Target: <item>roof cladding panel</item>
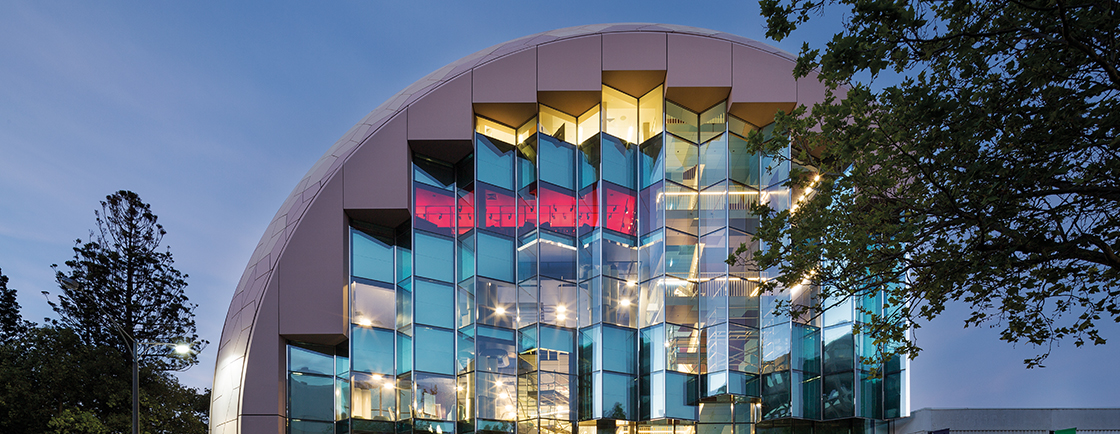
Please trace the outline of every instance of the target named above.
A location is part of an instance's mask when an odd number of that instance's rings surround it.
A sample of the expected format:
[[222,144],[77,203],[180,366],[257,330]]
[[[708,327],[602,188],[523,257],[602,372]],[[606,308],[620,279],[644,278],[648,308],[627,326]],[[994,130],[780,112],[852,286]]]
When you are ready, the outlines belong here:
[[[284,396],[258,403],[259,396],[286,392],[283,382],[272,386],[276,373],[245,373],[255,369],[273,369],[284,360],[282,338],[331,345],[348,337],[347,260],[347,226],[350,219],[395,221],[410,208],[410,191],[392,185],[410,180],[410,149],[430,155],[444,149],[450,160],[461,156],[473,139],[475,113],[505,108],[488,106],[493,103],[550,104],[573,115],[595,104],[604,81],[604,70],[614,77],[664,77],[668,94],[675,88],[692,88],[705,95],[697,105],[734,87],[769,86],[763,81],[733,80],[733,50],[760,50],[758,58],[771,58],[784,65],[795,57],[750,39],[692,27],[638,23],[588,25],[549,31],[489,47],[469,55],[422,78],[375,108],[341,139],[330,146],[279,208],[249,261],[228,313],[217,359],[211,416],[211,431],[228,433],[275,432],[285,426]],[[732,98],[785,100],[788,88],[732,91]],[[819,86],[806,79],[796,83],[796,102],[820,101]],[[750,65],[762,72],[768,65]],[[257,367],[254,360],[269,361]],[[641,93],[637,87],[626,91]]]

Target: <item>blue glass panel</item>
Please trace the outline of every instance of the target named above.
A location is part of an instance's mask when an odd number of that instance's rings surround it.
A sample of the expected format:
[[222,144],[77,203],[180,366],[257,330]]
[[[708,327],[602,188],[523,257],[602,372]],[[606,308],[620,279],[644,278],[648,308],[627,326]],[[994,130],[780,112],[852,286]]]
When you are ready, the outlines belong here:
[[487,372],[516,375],[516,359],[517,351],[513,330],[493,328],[479,325],[476,329],[476,334],[475,338],[477,347],[476,364],[476,371]]
[[335,434],[335,424],[331,422],[323,422],[299,420],[292,417],[288,424],[288,434]]
[[664,226],[665,222],[664,209],[666,204],[664,194],[664,185],[661,181],[654,184],[643,189],[639,195],[639,234],[643,235],[659,229]]
[[656,326],[643,329],[640,332],[641,343],[639,349],[639,373],[645,375],[649,374],[656,371],[662,371],[666,369],[666,350],[671,344],[667,344],[664,323]]
[[398,372],[405,373],[412,370],[413,351],[412,344],[412,337],[402,333],[397,333],[396,337],[398,351],[396,359]]
[[600,230],[596,230],[579,238],[579,242],[577,246],[578,276],[581,281],[600,275],[601,271],[601,239]]
[[328,421],[334,421],[334,376],[320,376],[294,373],[290,375],[288,411],[289,417],[301,419]]
[[[728,367],[728,326],[726,322],[702,329],[703,338],[706,343],[706,351],[705,355],[707,370],[709,372],[726,371]],[[715,393],[726,393],[726,375],[722,380],[722,387],[724,387],[724,391]],[[714,390],[712,386],[719,386],[709,381],[709,391]]]
[[459,237],[459,242],[457,247],[458,255],[457,261],[458,265],[458,279],[461,281],[474,276],[475,268],[475,237],[473,231]]
[[602,247],[602,275],[616,277],[624,281],[635,282],[638,278],[636,237],[620,234],[604,229]]
[[602,416],[605,418],[630,420],[635,418],[637,392],[636,383],[631,376],[603,372],[602,377]]
[[414,361],[415,369],[419,371],[451,375],[455,370],[455,360],[454,345],[455,337],[452,331],[423,326],[415,326],[415,353],[416,357]]
[[449,328],[454,328],[455,310],[454,290],[452,285],[421,279],[415,279],[415,321],[420,324]]
[[644,281],[665,273],[664,255],[665,251],[664,231],[658,230],[641,238],[639,250],[639,261],[640,267],[639,280]]
[[599,134],[597,134],[580,145],[578,149],[580,153],[578,157],[579,163],[578,168],[579,186],[578,190],[582,190],[587,187],[594,185],[599,180],[600,154]]
[[396,328],[401,331],[411,326],[413,322],[412,298],[411,285],[412,279],[402,281],[398,284],[396,294]]
[[701,279],[708,279],[723,278],[728,272],[728,266],[726,263],[729,253],[728,248],[727,229],[721,229],[700,237],[700,244],[702,248],[699,265]]
[[475,157],[477,166],[476,176],[478,181],[484,182],[510,190],[514,190],[514,172],[513,168],[514,150],[513,145],[476,133]]
[[355,326],[351,327],[351,348],[352,370],[371,373],[392,374],[394,370],[394,333],[388,330]]
[[[789,147],[786,147],[779,151],[777,155],[761,156],[760,161],[761,169],[761,187],[776,186],[782,184],[789,179],[790,165]],[[762,129],[764,136],[768,138],[771,136],[775,124],[772,124]]]
[[673,275],[685,279],[696,279],[698,274],[698,269],[696,261],[697,248],[697,237],[670,229],[666,229],[665,264],[665,273]]
[[[398,283],[412,277],[412,252],[410,247],[401,246],[398,239],[398,245],[396,248],[396,277]],[[409,246],[411,246],[410,232],[398,237],[406,239]]]
[[530,134],[523,142],[519,144],[517,152],[516,166],[517,188],[519,190],[524,189],[537,181],[536,164],[537,153],[536,148],[536,134]]
[[517,307],[517,325],[522,325],[535,324],[540,320],[539,297],[539,292],[537,279],[533,278],[524,281],[518,284]]
[[293,344],[288,346],[288,370],[295,372],[299,372],[330,375],[334,374],[333,348],[327,347],[323,347],[312,345]]
[[539,344],[540,348],[549,349],[571,353],[575,351],[574,344],[574,335],[571,329],[542,325],[540,328],[540,339]]
[[663,134],[659,134],[641,144],[639,157],[640,161],[640,185],[643,189],[664,178],[664,158],[662,154],[663,144]]
[[475,339],[471,336],[461,330],[458,334],[457,360],[456,365],[457,373],[466,373],[474,370],[475,366]]
[[727,143],[727,138],[724,134],[699,146],[700,166],[700,175],[699,186],[701,189],[724,181],[727,177],[727,166],[728,162]]
[[[729,267],[730,274],[744,279],[749,279],[756,282],[760,274],[758,268],[753,261],[753,255],[758,251],[759,245],[759,241],[753,236],[743,232],[733,229],[729,229],[728,234],[729,235],[728,244],[729,254],[736,253],[741,246],[745,246],[747,250],[737,256],[737,262]],[[753,296],[757,297],[758,294],[752,291]],[[757,310],[757,300],[755,306]]]
[[724,279],[712,279],[699,283],[700,293],[699,301],[700,305],[700,323],[701,327],[723,323],[727,321],[727,281]]
[[351,229],[351,271],[354,276],[385,282],[396,282],[393,276],[394,268],[394,253],[392,243],[375,237],[355,229]]
[[478,318],[477,323],[509,328],[513,328],[516,316],[517,288],[514,284],[490,279],[478,278],[478,285],[476,289],[476,295]]
[[578,318],[577,294],[576,285],[572,283],[553,279],[542,278],[539,282],[541,318],[540,322],[568,327],[576,327]]
[[579,326],[584,327],[596,322],[601,321],[602,312],[602,308],[601,304],[596,302],[599,298],[601,290],[601,278],[597,277],[580,283],[577,288],[578,292]]
[[689,392],[688,394],[689,375],[675,372],[666,372],[665,377],[665,417],[670,418],[692,420],[696,420],[698,407],[694,405],[689,405]]
[[696,189],[698,185],[698,172],[699,148],[694,144],[671,134],[667,136],[665,158],[665,179]]
[[418,373],[415,377],[415,417],[421,418],[451,421],[455,420],[456,385],[453,377],[440,376],[422,373]]
[[637,179],[636,146],[608,134],[602,134],[602,164],[611,170],[603,171],[603,179],[630,189],[636,189]]
[[602,328],[602,369],[615,372],[631,374],[635,374],[637,369],[636,350],[637,346],[635,329],[616,327],[605,324]]
[[830,374],[840,372],[855,370],[855,348],[851,325],[844,325],[824,329],[823,337],[823,357],[822,369],[825,374]]
[[703,235],[727,226],[727,187],[726,183],[721,183],[704,190],[699,193],[699,208],[698,212],[699,226],[699,234]]
[[698,284],[681,279],[669,277],[665,279],[665,291],[666,321],[671,323],[696,327],[699,321]]
[[577,278],[576,271],[576,255],[575,238],[567,237],[546,232],[540,232],[540,275],[574,282]]
[[664,312],[664,285],[665,279],[655,279],[644,282],[640,286],[640,295],[637,316],[638,314],[638,327],[645,327],[662,323],[665,319]]
[[539,165],[540,169],[540,180],[554,184],[571,190],[575,190],[575,148],[562,140],[557,139],[540,133]]
[[420,156],[413,158],[413,181],[431,186],[441,190],[448,190],[453,189],[455,180],[453,168],[448,165],[436,162]]
[[415,275],[445,282],[454,282],[455,263],[454,258],[454,242],[450,239],[415,231]]
[[758,154],[753,153],[746,151],[747,143],[745,139],[739,136],[733,134],[729,136],[728,144],[729,166],[729,178],[739,183],[758,189],[760,181],[760,166]]
[[789,323],[778,325],[762,329],[762,365],[760,369],[760,373],[768,373],[790,369],[791,335],[791,331]]
[[539,241],[539,234],[534,232],[519,239],[516,253],[517,259],[517,281],[520,282],[538,276],[539,252],[540,248]]
[[395,285],[388,283],[384,283],[355,278],[351,285],[351,322],[367,326],[373,326],[387,328],[392,328],[396,325],[395,294]]
[[665,226],[693,235],[699,235],[699,193],[692,189],[683,187],[669,181],[665,186],[664,196],[665,200]]
[[511,237],[515,236],[518,225],[516,213],[516,201],[512,191],[500,188],[483,183],[478,183],[476,194],[477,198],[476,205],[478,228]]
[[[497,420],[512,421],[517,418],[517,401],[518,397],[517,382],[517,377],[491,374],[479,373],[477,377],[477,413],[480,427],[487,422]],[[512,423],[509,423],[509,428],[512,428]]]
[[628,327],[637,327],[637,308],[639,300],[640,289],[635,281],[623,281],[607,277],[602,277],[602,322]]
[[753,208],[758,205],[760,194],[758,190],[733,182],[728,185],[727,211],[728,209],[728,225],[732,228],[750,233],[756,233],[759,225],[759,217],[753,212]]
[[802,371],[813,374],[819,374],[821,371],[821,332],[819,328],[798,323],[792,323],[793,333],[792,365],[793,369]]
[[488,234],[480,231],[477,235],[478,275],[510,282],[515,280],[514,255],[514,243],[512,239]]

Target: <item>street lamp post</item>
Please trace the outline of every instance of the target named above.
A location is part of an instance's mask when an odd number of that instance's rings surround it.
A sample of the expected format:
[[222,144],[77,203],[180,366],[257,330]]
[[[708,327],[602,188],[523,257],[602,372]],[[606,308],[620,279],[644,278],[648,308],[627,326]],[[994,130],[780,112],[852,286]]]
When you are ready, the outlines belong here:
[[[191,345],[187,343],[149,342],[142,342],[138,341],[110,316],[105,314],[95,302],[95,305],[102,317],[106,319],[128,343],[132,361],[131,365],[132,385],[132,434],[140,434],[139,425],[139,355],[141,345],[152,346],[165,346],[173,348],[176,353],[186,356],[191,350]],[[60,281],[64,287],[83,293],[88,297],[93,298],[80,283],[73,279],[62,277]]]

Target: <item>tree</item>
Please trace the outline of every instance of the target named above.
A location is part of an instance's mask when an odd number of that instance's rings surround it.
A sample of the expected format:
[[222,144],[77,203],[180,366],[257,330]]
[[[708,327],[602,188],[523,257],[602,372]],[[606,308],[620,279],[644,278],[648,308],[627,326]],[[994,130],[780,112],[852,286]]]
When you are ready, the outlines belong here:
[[[773,154],[787,143],[797,164],[810,170],[794,170],[789,183],[799,191],[813,192],[788,210],[759,206],[764,221],[758,235],[766,247],[748,259],[743,248],[728,261],[754,259],[759,267],[780,267],[780,277],[765,284],[769,290],[809,280],[819,285],[823,300],[861,297],[882,289],[893,309],[874,316],[863,329],[891,353],[915,356],[921,348],[904,339],[911,320],[933,320],[955,299],[974,309],[964,326],[988,324],[1001,329],[1000,340],[1040,345],[1040,355],[1024,361],[1030,367],[1040,365],[1056,342],[1105,344],[1096,324],[1103,320],[1120,321],[1120,107],[1120,3],[1115,1],[1023,0],[982,1],[760,0],[770,37],[780,40],[820,15],[845,16],[844,30],[833,37],[823,52],[804,45],[794,73],[802,78],[814,71],[842,98],[777,115],[773,137],[756,134],[750,140],[755,151]],[[823,303],[791,307],[791,314],[820,313]],[[883,87],[884,71],[903,76],[900,83]]]
[[[148,205],[134,192],[122,190],[107,196],[100,212],[95,211],[97,230],[91,233],[88,242],[77,239],[73,258],[65,263],[69,271],[55,271],[61,292],[57,302],[51,302],[51,306],[60,317],[59,324],[76,331],[86,344],[111,346],[119,351],[127,365],[132,363],[131,342],[121,336],[122,332],[138,342],[191,342],[196,350],[206,343],[197,339],[193,305],[184,292],[187,276],[174,268],[171,250],[159,251],[165,231]],[[148,356],[171,356],[172,348],[165,346],[139,345],[138,354],[140,363],[157,363],[164,369],[183,370],[198,362],[194,353],[186,357],[143,357]]]
[[7,285],[9,278],[3,274],[0,269],[0,343],[6,342],[23,334],[31,324],[29,324],[23,320],[20,314],[20,306],[16,298],[17,293],[15,289],[9,289]]

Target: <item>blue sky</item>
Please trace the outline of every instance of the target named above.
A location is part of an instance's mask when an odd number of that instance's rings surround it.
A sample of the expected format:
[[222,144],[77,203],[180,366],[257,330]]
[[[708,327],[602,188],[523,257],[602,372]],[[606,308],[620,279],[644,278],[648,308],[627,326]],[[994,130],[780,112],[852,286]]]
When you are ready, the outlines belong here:
[[[481,1],[471,2],[29,2],[9,0],[0,4],[0,267],[18,291],[25,318],[39,322],[53,315],[40,291],[56,291],[50,265],[70,259],[74,239],[88,236],[100,198],[121,188],[138,192],[160,217],[179,269],[190,274],[188,296],[200,306],[196,311],[201,337],[217,343],[228,304],[246,262],[272,216],[297,182],[330,145],[376,106],[417,79],[461,57],[497,43],[556,28],[606,22],[661,22],[709,28],[765,41],[764,24],[753,1],[687,3],[651,1],[534,3]],[[968,310],[956,306],[942,319],[917,330],[918,344],[927,350],[912,364],[911,407],[1120,407],[1120,378],[1111,368],[1120,357],[1120,326],[1108,326],[1109,346],[1076,348],[1070,342],[1056,348],[1045,369],[1026,370],[1021,361],[1039,350],[999,342],[997,329],[961,329]],[[820,46],[839,25],[819,23],[780,43],[768,42],[795,54],[804,40]],[[190,386],[210,387],[216,344],[202,354],[202,364],[178,376]]]

